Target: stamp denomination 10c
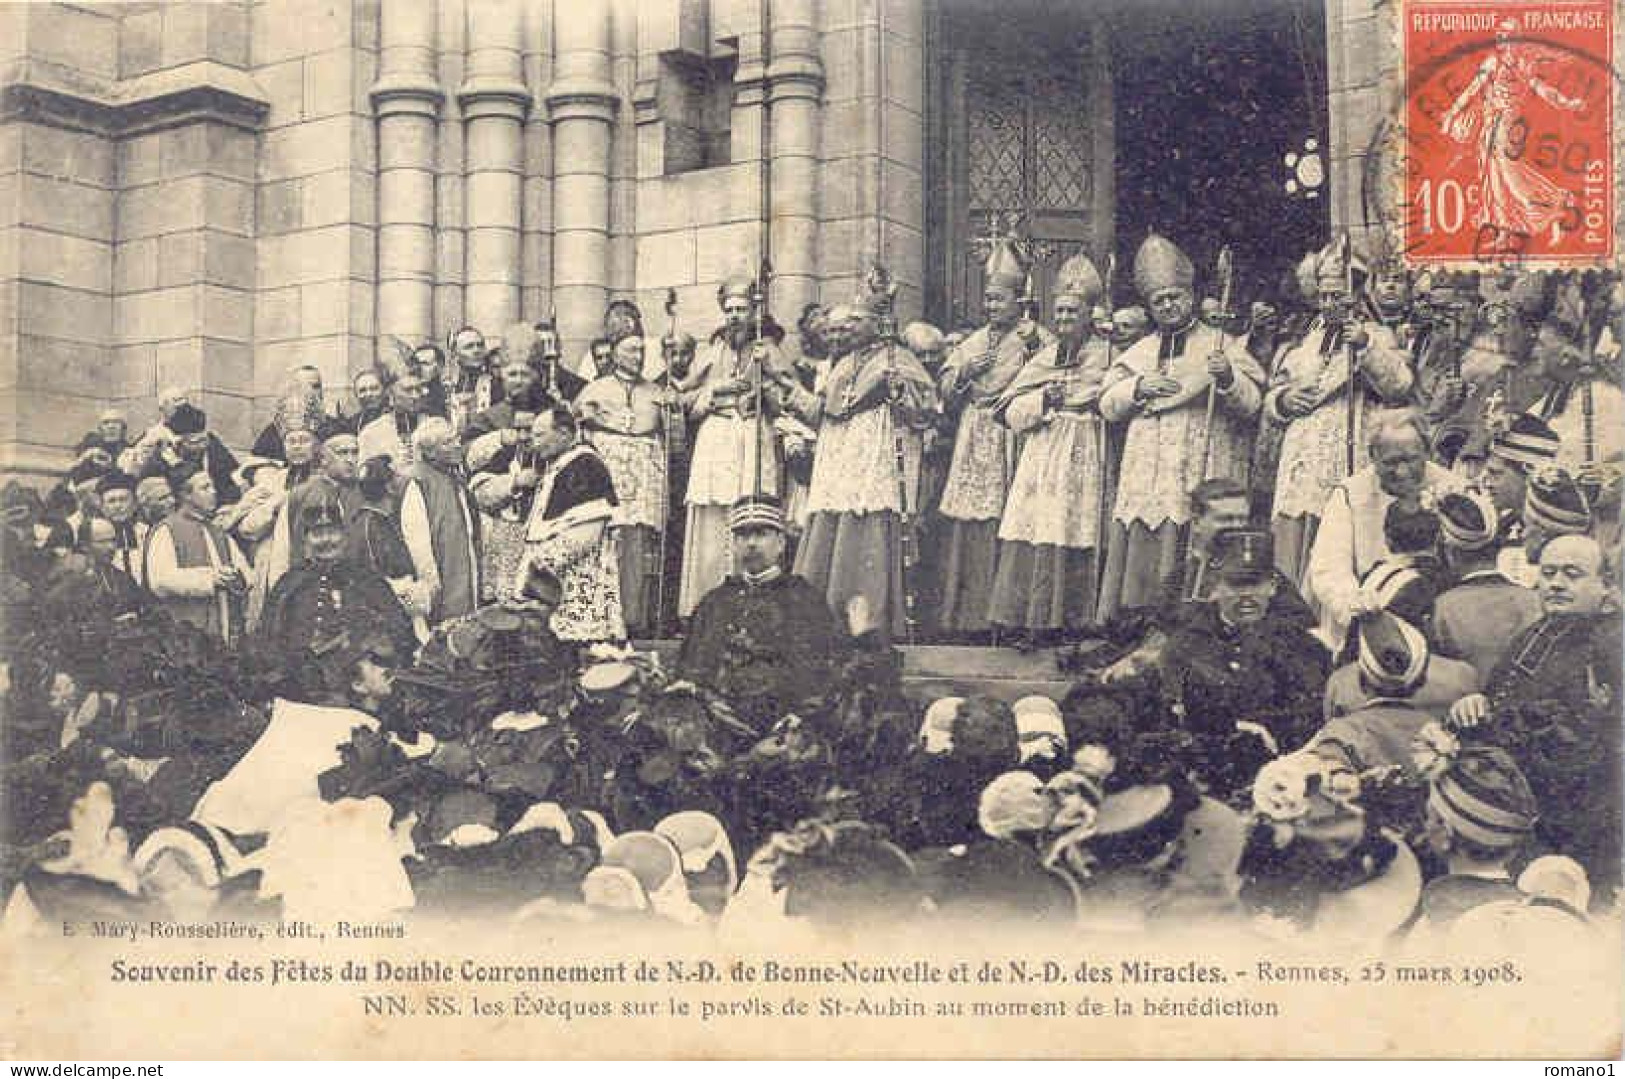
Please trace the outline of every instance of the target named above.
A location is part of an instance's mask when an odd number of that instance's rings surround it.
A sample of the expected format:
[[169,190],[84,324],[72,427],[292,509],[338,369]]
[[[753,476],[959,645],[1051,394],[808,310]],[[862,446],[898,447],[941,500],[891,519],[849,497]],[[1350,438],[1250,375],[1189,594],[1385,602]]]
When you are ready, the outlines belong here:
[[1405,86],[1404,238],[1409,263],[1432,265],[1515,260],[1548,267],[1589,266],[1610,261],[1615,253],[1613,86],[1612,66],[1613,0],[1410,0],[1402,9]]

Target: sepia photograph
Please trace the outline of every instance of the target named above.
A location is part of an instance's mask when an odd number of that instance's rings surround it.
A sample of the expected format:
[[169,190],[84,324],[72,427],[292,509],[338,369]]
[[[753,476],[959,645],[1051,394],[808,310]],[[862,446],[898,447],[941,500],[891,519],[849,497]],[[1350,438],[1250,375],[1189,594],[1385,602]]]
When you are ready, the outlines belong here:
[[5,0],[0,25],[0,1060],[1066,1059],[1617,1059],[1625,1048],[1621,506],[1625,466],[1619,0]]

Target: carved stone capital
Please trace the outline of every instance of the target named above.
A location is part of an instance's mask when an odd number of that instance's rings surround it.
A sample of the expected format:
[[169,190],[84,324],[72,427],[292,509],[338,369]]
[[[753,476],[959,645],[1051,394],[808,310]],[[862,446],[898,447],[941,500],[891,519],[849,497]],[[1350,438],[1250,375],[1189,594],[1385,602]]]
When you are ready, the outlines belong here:
[[823,65],[816,55],[808,53],[793,53],[775,57],[767,70],[768,100],[772,102],[789,99],[804,99],[816,102],[821,99],[825,84]]
[[550,124],[571,119],[588,119],[613,122],[620,104],[620,97],[613,85],[604,80],[579,76],[559,79],[549,86],[544,99]]
[[518,121],[523,120],[528,113],[534,99],[528,88],[517,80],[501,76],[482,75],[469,77],[459,90],[457,96],[462,113],[467,120],[492,116],[509,118]]
[[444,91],[432,77],[417,72],[387,72],[382,74],[368,91],[376,116],[380,118],[404,114],[436,117],[445,97]]

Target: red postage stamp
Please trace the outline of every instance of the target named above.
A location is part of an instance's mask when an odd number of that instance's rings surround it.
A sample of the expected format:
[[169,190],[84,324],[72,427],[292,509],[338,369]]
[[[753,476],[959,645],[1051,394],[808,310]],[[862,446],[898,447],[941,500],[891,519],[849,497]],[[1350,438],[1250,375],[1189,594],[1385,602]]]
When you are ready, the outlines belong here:
[[1591,265],[1611,259],[1614,253],[1613,0],[1410,0],[1403,7],[1405,106],[1404,232],[1407,257],[1413,265],[1512,260],[1553,267]]

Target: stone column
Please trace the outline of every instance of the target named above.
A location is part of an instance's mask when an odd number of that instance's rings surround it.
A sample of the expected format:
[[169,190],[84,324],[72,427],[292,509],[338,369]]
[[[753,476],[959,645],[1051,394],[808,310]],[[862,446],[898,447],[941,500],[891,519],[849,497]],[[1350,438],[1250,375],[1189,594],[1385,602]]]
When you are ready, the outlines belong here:
[[520,0],[468,0],[469,47],[466,78],[457,95],[465,118],[466,202],[466,309],[468,322],[495,336],[519,317],[523,162],[523,123],[533,98],[523,81],[523,5]]
[[380,336],[394,335],[413,343],[434,338],[435,216],[435,174],[437,155],[437,118],[444,97],[436,77],[436,10],[431,2],[386,3],[382,9],[380,73],[369,93],[378,123],[379,168],[378,205],[379,213],[377,323]]
[[774,264],[774,307],[782,321],[792,321],[807,303],[819,298],[818,202],[821,102],[825,76],[819,48],[818,0],[772,0],[766,95],[771,107],[770,159],[771,179],[771,246]]
[[[548,317],[551,305],[552,263],[552,134],[545,107],[533,109],[525,126],[525,154],[521,275],[521,318],[530,324]],[[525,0],[525,80],[528,86],[541,90],[552,82],[553,58],[552,0]]]
[[608,295],[609,267],[609,184],[612,125],[620,99],[611,80],[611,8],[609,0],[556,0],[554,7],[555,60],[554,78],[545,95],[554,138],[553,181],[553,273],[554,295],[565,355],[577,355],[598,332]]

